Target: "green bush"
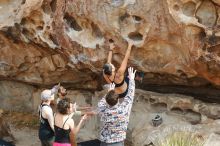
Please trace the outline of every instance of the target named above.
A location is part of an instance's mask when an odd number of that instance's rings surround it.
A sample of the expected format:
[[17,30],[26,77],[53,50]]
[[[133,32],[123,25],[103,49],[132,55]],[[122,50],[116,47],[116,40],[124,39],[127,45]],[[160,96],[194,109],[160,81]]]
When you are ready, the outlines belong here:
[[204,144],[203,145],[203,140],[200,139],[191,133],[181,132],[177,132],[173,134],[168,136],[162,141],[161,141],[159,146],[203,146]]

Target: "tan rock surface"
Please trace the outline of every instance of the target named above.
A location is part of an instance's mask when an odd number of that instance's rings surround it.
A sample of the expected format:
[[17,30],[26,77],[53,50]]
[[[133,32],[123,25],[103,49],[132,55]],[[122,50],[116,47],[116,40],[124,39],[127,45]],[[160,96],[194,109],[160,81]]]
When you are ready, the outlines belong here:
[[[126,41],[133,40],[136,47],[133,49],[129,63],[129,66],[135,66],[146,73],[144,83],[182,85],[193,86],[206,85],[210,83],[214,85],[220,85],[219,68],[219,13],[219,0],[206,0],[202,1],[198,0],[135,0],[105,0],[101,1],[97,0],[68,0],[64,1],[46,0],[17,0],[4,0],[0,2],[0,10],[1,14],[0,21],[0,74],[2,78],[17,80],[34,84],[45,84],[50,85],[62,81],[78,88],[97,89],[100,82],[102,66],[107,56],[108,50],[107,39],[112,38],[115,42],[117,47],[115,51],[114,59],[116,64],[120,63],[127,47]],[[166,77],[162,80],[156,75],[162,74]],[[79,86],[78,83],[84,83]]]

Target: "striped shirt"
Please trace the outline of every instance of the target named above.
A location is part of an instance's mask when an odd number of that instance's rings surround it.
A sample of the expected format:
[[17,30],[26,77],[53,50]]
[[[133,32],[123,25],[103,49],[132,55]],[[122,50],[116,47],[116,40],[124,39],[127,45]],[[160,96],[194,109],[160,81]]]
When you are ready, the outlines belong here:
[[134,79],[133,79],[129,81],[128,92],[126,96],[124,97],[123,102],[119,103],[119,101],[115,106],[111,107],[106,103],[105,97],[104,97],[99,101],[98,106],[98,112],[100,116],[102,124],[101,123],[100,140],[103,142],[108,143],[112,143],[124,141],[124,140],[126,137],[126,131],[128,126],[131,109],[133,102],[135,90],[135,83]]

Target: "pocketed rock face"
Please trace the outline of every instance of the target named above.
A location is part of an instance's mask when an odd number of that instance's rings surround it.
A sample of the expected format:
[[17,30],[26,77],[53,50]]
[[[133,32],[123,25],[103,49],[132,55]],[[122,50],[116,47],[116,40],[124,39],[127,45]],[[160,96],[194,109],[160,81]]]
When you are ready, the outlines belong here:
[[[37,106],[40,102],[39,98],[42,87],[49,88],[56,83],[61,82],[66,87],[77,89],[96,90],[101,87],[102,66],[106,60],[109,48],[108,40],[113,39],[116,45],[113,59],[118,68],[122,60],[129,40],[133,41],[135,46],[132,51],[128,66],[133,66],[146,74],[142,85],[153,84],[165,85],[201,86],[206,87],[212,85],[219,88],[220,82],[220,41],[220,0],[214,0],[0,0],[0,100],[0,107],[6,110],[25,111],[36,111]],[[219,134],[219,128],[220,109],[218,104],[203,103],[190,97],[175,95],[165,95],[137,90],[135,101],[132,111],[127,140],[134,146],[142,146],[157,142],[158,138],[162,138],[176,130],[187,130],[197,133],[206,139],[212,134]],[[96,92],[96,96],[89,92],[70,91],[71,98],[76,97],[77,103],[97,105],[98,99],[103,93]],[[98,119],[94,116],[80,132],[80,140],[92,139],[97,137]],[[159,113],[165,121],[158,127],[152,127],[151,120]],[[206,88],[208,92],[200,91],[205,94],[211,91]]]
[[67,0],[63,1],[53,0],[1,0],[0,5],[0,75],[2,79],[7,79],[25,82],[36,85],[50,85],[60,82],[66,83],[72,87],[83,89],[96,89],[100,86],[102,66],[106,60],[108,51],[108,41],[110,38],[114,40],[117,47],[113,59],[115,64],[119,65],[125,53],[127,45],[127,41],[132,40],[135,44],[129,61],[128,66],[134,66],[139,70],[143,71],[146,75],[143,82],[152,84],[198,86],[211,84],[215,86],[220,86],[219,53],[219,38],[220,34],[219,29],[220,22],[219,18],[220,10],[220,5],[218,0],[126,0]]

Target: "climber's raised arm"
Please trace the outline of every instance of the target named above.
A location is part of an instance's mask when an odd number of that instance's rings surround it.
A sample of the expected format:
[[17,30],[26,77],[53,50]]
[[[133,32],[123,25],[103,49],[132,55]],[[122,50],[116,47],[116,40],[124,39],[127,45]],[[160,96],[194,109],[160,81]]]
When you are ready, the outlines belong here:
[[112,59],[113,51],[115,47],[114,42],[110,42],[110,47],[108,57],[107,63],[111,63]]
[[118,73],[122,75],[124,75],[125,72],[127,68],[128,59],[129,59],[132,46],[133,46],[133,42],[131,41],[128,42],[128,47],[126,52],[125,55],[124,59],[123,60],[119,69],[118,68]]

